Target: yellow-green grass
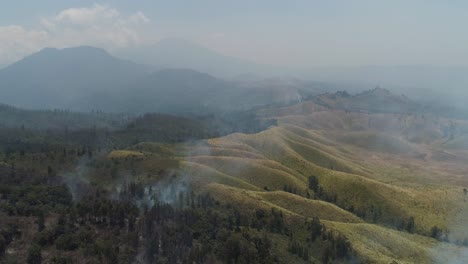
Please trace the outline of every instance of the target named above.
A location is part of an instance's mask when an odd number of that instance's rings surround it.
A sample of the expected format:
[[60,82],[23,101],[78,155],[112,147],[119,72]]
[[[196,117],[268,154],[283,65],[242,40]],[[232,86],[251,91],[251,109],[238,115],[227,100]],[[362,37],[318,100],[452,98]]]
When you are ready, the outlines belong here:
[[238,142],[227,140],[225,139],[230,138],[244,137],[246,135],[238,133],[237,133],[221,138],[210,139],[206,142],[211,146],[217,147],[221,147],[238,150],[257,153],[255,149],[245,144]]
[[223,184],[229,186],[235,187],[246,190],[259,190],[261,189],[249,183],[216,170],[210,167],[205,165],[187,161],[182,161],[182,173],[189,175],[192,184],[194,188],[202,188],[206,185],[212,183],[216,183]]
[[362,174],[367,174],[360,166],[339,157],[344,155],[342,152],[325,145],[327,141],[324,140],[323,137],[315,133],[311,133],[306,136],[303,130],[298,135],[291,131],[298,131],[298,128],[292,130],[290,126],[285,128],[281,127],[276,127],[254,135],[246,135],[234,137],[227,137],[222,139],[232,142],[232,141],[241,142],[255,149],[269,159],[279,160],[288,154],[288,149],[293,151],[302,158],[326,168],[332,168],[336,170]]
[[178,150],[179,154],[185,158],[189,159],[193,156],[215,156],[238,157],[243,158],[260,159],[265,159],[265,157],[259,154],[243,150],[235,149],[231,149],[227,147],[205,146],[187,146]]
[[[421,232],[427,233],[435,225],[442,227],[446,226],[444,217],[454,209],[450,199],[442,199],[441,191],[437,189],[432,190],[426,189],[412,189],[381,182],[353,174],[342,173],[319,166],[307,160],[289,147],[288,143],[273,135],[280,135],[280,129],[274,131],[268,131],[255,135],[239,135],[218,139],[218,142],[225,140],[230,144],[234,140],[239,140],[242,145],[246,144],[253,148],[257,148],[257,152],[263,153],[263,156],[278,157],[278,162],[291,169],[282,173],[273,173],[265,166],[259,166],[258,160],[221,157],[191,157],[191,161],[204,164],[228,175],[242,180],[260,188],[267,187],[273,190],[281,189],[285,184],[294,185],[289,182],[291,175],[290,171],[299,171],[303,175],[317,175],[322,186],[328,192],[337,194],[339,202],[347,206],[352,206],[356,208],[364,208],[371,205],[381,208],[384,217],[407,219],[411,216],[415,218],[417,225],[417,229]],[[299,190],[306,188],[305,184],[302,179],[301,184]],[[278,184],[272,187],[269,183],[273,181]],[[276,150],[282,154],[275,154]],[[442,202],[446,207],[441,206]],[[261,135],[266,133],[270,135]],[[433,199],[430,197],[438,197]]]
[[271,190],[282,190],[286,186],[290,188],[295,188],[301,192],[306,189],[306,182],[301,176],[296,173],[292,173],[286,168],[282,168],[281,164],[279,164],[269,161],[265,161],[254,159],[248,159],[233,157],[200,156],[199,156],[197,157],[191,157],[189,161],[212,167],[216,170],[240,179],[260,188],[266,187]]
[[326,153],[307,144],[300,142],[287,139],[285,141],[293,151],[294,151],[299,155],[308,161],[313,163],[321,167],[328,168],[339,171],[351,173],[356,173],[360,171],[359,169],[354,169],[352,165],[347,162],[340,159],[341,158],[334,157]]
[[[416,219],[417,228],[420,232],[429,233],[429,230],[435,225],[443,226],[444,218],[444,213],[447,213],[454,208],[449,199],[442,200],[449,209],[441,211],[442,209],[432,196],[440,198],[439,189],[434,190],[405,188],[402,186],[397,186],[387,183],[374,180],[369,177],[347,173],[343,173],[320,166],[314,163],[315,159],[304,159],[305,153],[300,154],[291,147],[291,142],[283,140],[281,136],[283,132],[280,128],[276,128],[254,135],[237,135],[234,137],[227,137],[226,140],[231,141],[237,140],[255,149],[264,156],[277,161],[283,165],[301,173],[303,175],[316,175],[319,179],[320,183],[326,192],[337,194],[338,201],[347,207],[352,205],[355,208],[365,208],[371,205],[380,208],[384,217],[388,219],[407,219],[412,216]],[[248,171],[241,170],[234,173],[239,175],[249,173]]]
[[158,143],[150,142],[142,142],[131,147],[129,150],[138,151],[144,153],[149,153],[154,154],[165,157],[174,156],[174,147],[171,145]]
[[256,195],[250,191],[228,186],[216,183],[212,183],[204,186],[203,190],[207,191],[217,199],[221,201],[227,202],[235,205],[243,211],[246,212],[253,211],[257,209],[261,209],[269,211],[273,208],[282,211],[285,220],[290,226],[294,226],[294,223],[303,223],[304,220],[302,216],[286,208],[281,207],[264,199],[261,197]]
[[[337,231],[345,236],[352,245],[353,248],[366,263],[392,263],[392,261],[397,261],[397,263],[450,263],[455,260],[463,261],[463,259],[456,259],[466,248],[459,247],[452,244],[444,243],[428,237],[394,230],[371,224],[360,224],[329,222],[325,222],[327,228]],[[453,262],[454,263],[463,263],[461,262]]]
[[108,158],[113,159],[131,158],[136,157],[143,157],[144,155],[142,152],[129,150],[115,150],[110,153],[109,152]]
[[[291,158],[287,161],[291,164],[296,161],[298,170],[304,173],[311,172],[319,178],[320,185],[328,192],[337,194],[338,202],[348,207],[352,205],[355,208],[364,208],[372,205],[381,209],[384,217],[407,219],[411,216],[415,218],[417,229],[421,232],[429,233],[429,230],[435,225],[443,227],[444,219],[450,211],[454,209],[453,199],[448,198],[442,199],[446,191],[438,188],[431,190],[429,188],[419,189],[405,188],[377,181],[361,176],[333,171],[322,168],[303,160],[296,160]],[[453,194],[453,190],[447,192]]]
[[[456,256],[464,249],[453,244],[443,243],[429,237],[398,231],[373,224],[362,223],[360,219],[327,203],[318,201],[305,201],[300,197],[282,192],[262,192],[248,191],[217,184],[210,184],[204,187],[218,199],[232,203],[246,211],[257,209],[271,210],[272,207],[282,211],[286,220],[293,231],[301,232],[295,229],[294,224],[302,221],[306,218],[316,216],[320,217],[328,230],[344,235],[348,240],[359,257],[367,263],[390,263],[394,260],[400,263],[433,263],[435,258],[442,261]],[[333,218],[333,221],[326,221]]]
[[205,188],[217,197],[223,200],[251,210],[258,208],[269,210],[275,208],[282,211],[290,217],[300,221],[308,218],[319,217],[320,219],[334,221],[352,223],[363,223],[361,219],[350,213],[330,203],[322,201],[309,199],[296,195],[281,191],[268,192],[250,191],[240,188],[230,187],[220,184],[207,184]]
[[278,127],[279,129],[284,130],[290,133],[294,136],[296,136],[307,140],[308,143],[314,144],[314,146],[326,149],[328,153],[329,152],[333,153],[336,149],[340,147],[340,144],[333,140],[329,139],[323,135],[318,131],[305,129],[301,127],[293,125],[285,124]]
[[276,191],[272,192],[258,192],[254,194],[263,198],[263,199],[283,208],[286,208],[291,211],[307,218],[318,217],[323,220],[326,220],[342,222],[357,223],[363,222],[360,218],[340,208],[333,204],[324,201],[308,199],[297,195],[281,191]]
[[[131,148],[145,153],[145,159],[139,162],[149,171],[152,163],[159,163],[157,152],[170,153],[177,157],[171,162],[177,162],[177,172],[189,175],[194,186],[201,191],[209,191],[218,200],[238,205],[243,210],[270,209],[275,208],[282,211],[289,226],[293,229],[308,218],[318,216],[324,221],[328,229],[346,235],[359,256],[370,263],[390,263],[393,259],[400,263],[431,263],[433,254],[439,254],[434,248],[442,248],[449,255],[459,250],[456,246],[437,242],[431,238],[397,231],[389,221],[405,220],[414,216],[417,233],[429,235],[433,226],[451,230],[450,238],[458,240],[468,236],[463,232],[468,213],[468,203],[464,202],[462,188],[468,181],[462,174],[466,169],[465,163],[453,159],[450,155],[463,156],[463,150],[448,149],[449,145],[439,140],[427,145],[427,141],[439,136],[436,126],[420,117],[389,114],[345,113],[341,111],[329,111],[309,106],[304,109],[296,108],[291,115],[284,109],[273,114],[280,115],[278,126],[256,134],[234,134],[220,138],[203,141],[193,144],[180,144],[174,147],[163,147],[159,146]],[[371,207],[378,208],[382,214],[375,224],[364,224],[362,219],[328,202],[314,200],[281,191],[284,186],[297,189],[299,194],[304,195],[307,187],[307,178],[310,174],[316,176],[325,193],[337,196],[337,204],[345,208],[364,209]],[[412,134],[419,125],[424,131],[423,138],[415,141]],[[447,256],[441,254],[441,260],[447,260]],[[446,124],[447,120],[437,121]]]
[[350,132],[332,133],[333,137],[340,141],[340,142],[352,145],[373,151],[375,151],[393,154],[408,154],[417,150],[407,142],[397,137],[383,133],[375,131],[365,131],[363,132]]

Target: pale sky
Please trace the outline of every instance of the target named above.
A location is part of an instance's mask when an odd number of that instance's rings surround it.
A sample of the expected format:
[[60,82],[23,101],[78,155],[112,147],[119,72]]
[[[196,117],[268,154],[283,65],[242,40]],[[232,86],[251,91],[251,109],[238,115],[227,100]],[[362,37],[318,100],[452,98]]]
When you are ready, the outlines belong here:
[[44,47],[66,47],[82,45],[92,45],[111,50],[124,47],[134,47],[150,45],[163,38],[170,37],[184,38],[201,44],[224,54],[267,64],[305,67],[320,66],[401,65],[412,64],[451,65],[468,65],[468,0],[316,0],[190,0],[173,0],[169,1],[141,0],[90,1],[86,0],[43,0],[39,1],[13,0],[0,0],[0,64],[10,63]]

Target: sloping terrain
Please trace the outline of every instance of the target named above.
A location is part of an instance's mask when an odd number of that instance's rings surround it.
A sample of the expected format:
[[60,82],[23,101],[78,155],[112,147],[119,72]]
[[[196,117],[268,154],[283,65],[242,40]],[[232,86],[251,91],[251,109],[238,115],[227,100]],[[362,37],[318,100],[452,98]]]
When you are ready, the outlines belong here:
[[[199,219],[189,225],[191,243],[212,243],[214,253],[223,256],[227,233],[258,249],[258,237],[266,237],[278,263],[440,263],[462,263],[467,254],[468,234],[466,223],[468,215],[466,165],[468,161],[466,143],[468,124],[467,120],[442,118],[431,114],[352,110],[335,107],[348,94],[338,93],[324,106],[313,100],[290,106],[265,108],[256,113],[263,120],[276,120],[275,125],[255,134],[234,133],[222,137],[192,141],[140,142],[139,138],[150,141],[161,136],[161,124],[177,120],[186,125],[182,131],[194,135],[198,126],[185,119],[156,114],[144,116],[128,124],[125,135],[137,144],[121,149],[94,149],[90,146],[60,145],[33,153],[10,150],[3,158],[4,188],[7,194],[2,202],[4,213],[21,216],[31,222],[29,211],[39,206],[34,200],[44,195],[43,201],[56,201],[55,194],[70,192],[62,203],[70,207],[73,199],[80,201],[84,193],[91,193],[97,197],[109,196],[112,202],[103,200],[103,205],[133,200],[136,213],[139,209],[146,213],[135,223],[145,246],[155,242],[146,237],[144,217],[160,217],[147,208],[163,202],[175,207],[168,210],[170,216],[181,214],[180,221]],[[86,222],[95,228],[94,235],[104,240],[112,233],[119,233],[130,219],[115,222],[110,215],[108,224],[116,228],[111,232],[100,209]],[[18,227],[25,235],[7,248],[8,257],[25,256],[27,248],[21,245],[45,233],[28,230],[26,223]],[[48,241],[42,250],[44,259],[50,260],[60,246],[58,235],[53,247]],[[383,96],[398,106],[406,101],[379,91],[375,96]],[[31,185],[35,196],[23,195],[31,186],[12,186],[11,182],[20,180]],[[55,226],[57,215],[50,214],[47,219],[46,227]],[[64,183],[59,186],[37,185],[38,180],[48,183]],[[168,126],[169,135],[176,135],[177,126]],[[68,255],[82,253],[79,244]],[[200,234],[211,232],[208,240],[201,240]],[[360,107],[368,107],[365,101],[359,101]],[[134,252],[148,252],[136,246]],[[128,241],[124,239],[120,244],[123,249]],[[73,226],[81,226],[79,218]],[[235,244],[227,247],[235,250]],[[214,232],[211,227],[221,228]]]
[[[434,184],[433,180],[427,179],[432,184],[417,183],[411,178],[389,179],[386,173],[398,173],[399,167],[391,161],[377,167],[367,165],[372,163],[361,162],[344,149],[339,151],[339,146],[327,146],[311,157],[308,152],[300,153],[294,150],[294,145],[288,138],[292,135],[303,138],[303,144],[310,148],[321,146],[321,135],[314,141],[311,133],[307,134],[308,138],[301,137],[308,131],[301,130],[302,136],[292,132],[300,130],[296,127],[286,126],[271,129],[256,135],[233,135],[206,142],[213,148],[192,146],[191,152],[183,151],[184,155],[177,158],[185,160],[181,168],[193,184],[210,193],[220,200],[238,204],[246,210],[277,208],[290,218],[291,224],[303,218],[311,218],[316,216],[323,220],[327,220],[326,226],[347,236],[359,256],[371,263],[389,263],[393,260],[403,263],[430,263],[434,255],[441,259],[452,259],[462,252],[461,248],[452,244],[441,242],[429,237],[433,226],[437,226],[443,229],[450,229],[453,241],[462,241],[461,233],[455,231],[457,227],[464,228],[463,219],[458,214],[467,210],[461,188],[449,185]],[[307,175],[317,175],[320,184],[326,193],[337,198],[325,198],[329,202],[307,198]],[[413,216],[415,222],[415,235],[401,230],[397,227],[399,221],[405,221]],[[285,192],[283,186],[298,190],[293,193]],[[423,177],[417,169],[413,168],[414,177]],[[326,157],[327,164],[323,164],[322,157]],[[354,145],[348,147],[357,150]],[[356,225],[365,222],[369,224]],[[331,159],[337,156],[341,158]]]
[[[234,134],[196,144],[184,144],[174,149],[173,158],[182,162],[179,168],[196,189],[208,191],[222,201],[230,201],[248,210],[258,208],[268,209],[273,207],[283,211],[291,225],[306,218],[319,217],[329,229],[345,235],[360,258],[370,263],[389,263],[395,259],[398,263],[441,263],[447,261],[460,261],[466,252],[462,245],[468,240],[468,235],[464,221],[468,208],[463,188],[468,185],[468,180],[464,174],[466,169],[466,149],[454,142],[465,142],[467,122],[463,120],[452,120],[430,115],[399,113],[366,113],[324,107],[309,101],[300,104],[278,109],[263,110],[259,116],[277,119],[280,125],[256,134]],[[319,188],[312,190],[308,182],[311,176],[317,179]]]

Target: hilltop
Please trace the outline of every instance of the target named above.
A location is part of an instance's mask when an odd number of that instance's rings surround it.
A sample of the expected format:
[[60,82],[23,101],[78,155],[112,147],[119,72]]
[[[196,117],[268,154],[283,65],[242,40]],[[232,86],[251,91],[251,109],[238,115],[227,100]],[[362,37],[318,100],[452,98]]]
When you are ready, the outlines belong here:
[[374,89],[365,91],[355,95],[352,95],[345,91],[337,92],[332,94],[328,93],[313,98],[312,101],[320,105],[333,109],[338,109],[347,111],[358,112],[363,111],[385,113],[413,113],[419,111],[421,107],[420,105],[403,95],[396,95],[390,92],[389,90],[378,87]]

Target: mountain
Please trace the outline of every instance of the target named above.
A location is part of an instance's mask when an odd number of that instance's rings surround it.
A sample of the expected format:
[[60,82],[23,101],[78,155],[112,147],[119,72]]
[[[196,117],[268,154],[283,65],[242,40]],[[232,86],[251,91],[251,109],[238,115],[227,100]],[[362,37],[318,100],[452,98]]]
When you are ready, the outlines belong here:
[[96,92],[115,92],[115,88],[138,78],[147,72],[147,67],[111,56],[105,50],[86,46],[79,47],[62,49],[46,48],[0,70],[0,96],[2,102],[25,108],[68,108],[75,100]]
[[377,86],[382,86],[394,92],[403,93],[420,101],[424,101],[437,104],[454,106],[463,109],[468,110],[464,99],[468,95],[468,91],[466,88],[468,84],[468,67],[463,65],[457,66],[403,65],[376,65],[372,66],[350,67],[334,67],[309,69],[302,72],[302,77],[308,79],[330,83],[339,83],[347,85],[349,91],[353,85],[355,91]]
[[231,77],[252,72],[252,73],[264,75],[281,74],[284,72],[278,67],[259,64],[229,56],[224,55],[198,44],[183,39],[173,38],[168,38],[160,41],[154,45],[135,49],[123,49],[116,52],[118,56],[149,65],[155,66],[158,68],[188,68],[207,73],[220,77]]
[[252,76],[256,79],[275,76],[291,76],[327,83],[331,86],[340,87],[334,90],[345,89],[355,92],[374,87],[379,85],[399,93],[404,93],[409,96],[433,103],[455,105],[459,108],[466,108],[463,98],[467,96],[467,92],[465,88],[468,83],[468,67],[464,66],[400,65],[374,65],[341,67],[337,66],[321,67],[290,67],[266,65],[255,63],[237,58],[224,55],[196,43],[181,39],[168,38],[162,40],[154,45],[145,47],[124,49],[115,52],[118,56],[153,66],[159,69],[164,68],[189,68],[219,77],[252,80]]
[[[274,103],[286,104],[301,101],[303,96],[308,96],[324,90],[314,84],[291,79],[247,80],[249,81],[219,79],[211,75],[196,70],[185,68],[160,69],[152,73],[149,67],[114,57],[102,49],[85,46],[81,47],[61,49],[46,48],[0,70],[0,102],[24,108],[35,109],[50,109],[57,108],[78,111],[103,110],[110,112],[134,112],[138,113],[155,111],[170,113],[197,112],[211,112],[220,110],[245,110],[254,107]],[[211,56],[209,51],[199,48],[198,55],[212,62],[224,63],[220,58],[226,59],[225,66],[231,68],[233,60],[227,57]],[[161,56],[171,44],[163,41],[160,48]],[[166,61],[171,61],[171,54],[166,54]],[[189,45],[179,41],[178,46]],[[175,56],[174,64],[180,63]],[[246,68],[241,64],[236,64],[241,68]],[[198,64],[193,59],[194,67]]]
[[252,82],[231,81],[220,79],[208,74],[189,69],[162,69],[139,79],[122,88],[121,93],[95,93],[76,104],[73,108],[96,109],[113,112],[125,112],[142,113],[146,112],[183,113],[196,113],[200,114],[213,113],[220,111],[240,111],[271,104],[288,104],[301,101],[303,97],[309,96],[323,90],[311,84],[300,82],[279,82],[274,85],[268,80]]
[[210,75],[187,69],[164,69],[144,76],[133,82],[123,86],[121,93],[110,93],[104,92],[92,94],[74,107],[84,106],[88,109],[98,109],[107,111],[130,112],[159,112],[174,113],[200,111],[220,107],[219,103],[221,99],[234,90],[234,85],[230,83],[216,78]]
[[[298,102],[317,94],[344,89],[353,91],[381,83],[393,91],[399,91],[421,100],[429,101],[433,111],[445,111],[448,107],[461,107],[464,93],[461,89],[456,97],[452,92],[435,97],[434,93],[426,92],[430,87],[428,80],[421,83],[416,80],[425,77],[440,80],[431,85],[446,83],[448,87],[457,80],[463,71],[463,66],[451,75],[444,71],[429,67],[376,67],[353,69],[315,69],[316,74],[309,75],[319,82],[305,81],[290,77],[264,78],[261,73],[272,73],[276,71],[286,75],[288,70],[282,72],[277,68],[252,63],[222,55],[196,44],[178,39],[165,39],[152,47],[133,52],[141,53],[140,62],[159,64],[159,70],[151,74],[150,67],[114,57],[102,49],[86,46],[62,49],[46,48],[0,70],[0,102],[20,107],[39,109],[62,108],[82,111],[97,110],[133,112],[159,111],[173,113],[201,111],[234,110],[245,110],[253,107],[271,104],[288,104]],[[220,75],[228,75],[232,73],[235,78],[221,79],[213,76]],[[366,93],[359,96],[368,103],[372,102],[372,98],[365,99]],[[450,112],[460,116],[466,114],[452,109]],[[388,83],[386,76],[391,76],[396,82]],[[380,101],[374,101],[376,107],[383,107]],[[425,75],[426,71],[434,74]],[[178,67],[169,69],[163,67]]]
[[405,113],[416,112],[420,110],[421,106],[414,102],[404,95],[397,95],[390,92],[389,90],[378,87],[377,88],[365,91],[355,95],[351,95],[345,91],[336,92],[332,94],[328,93],[315,97],[312,100],[318,104],[325,106],[328,108],[335,108],[348,111],[385,113]]

